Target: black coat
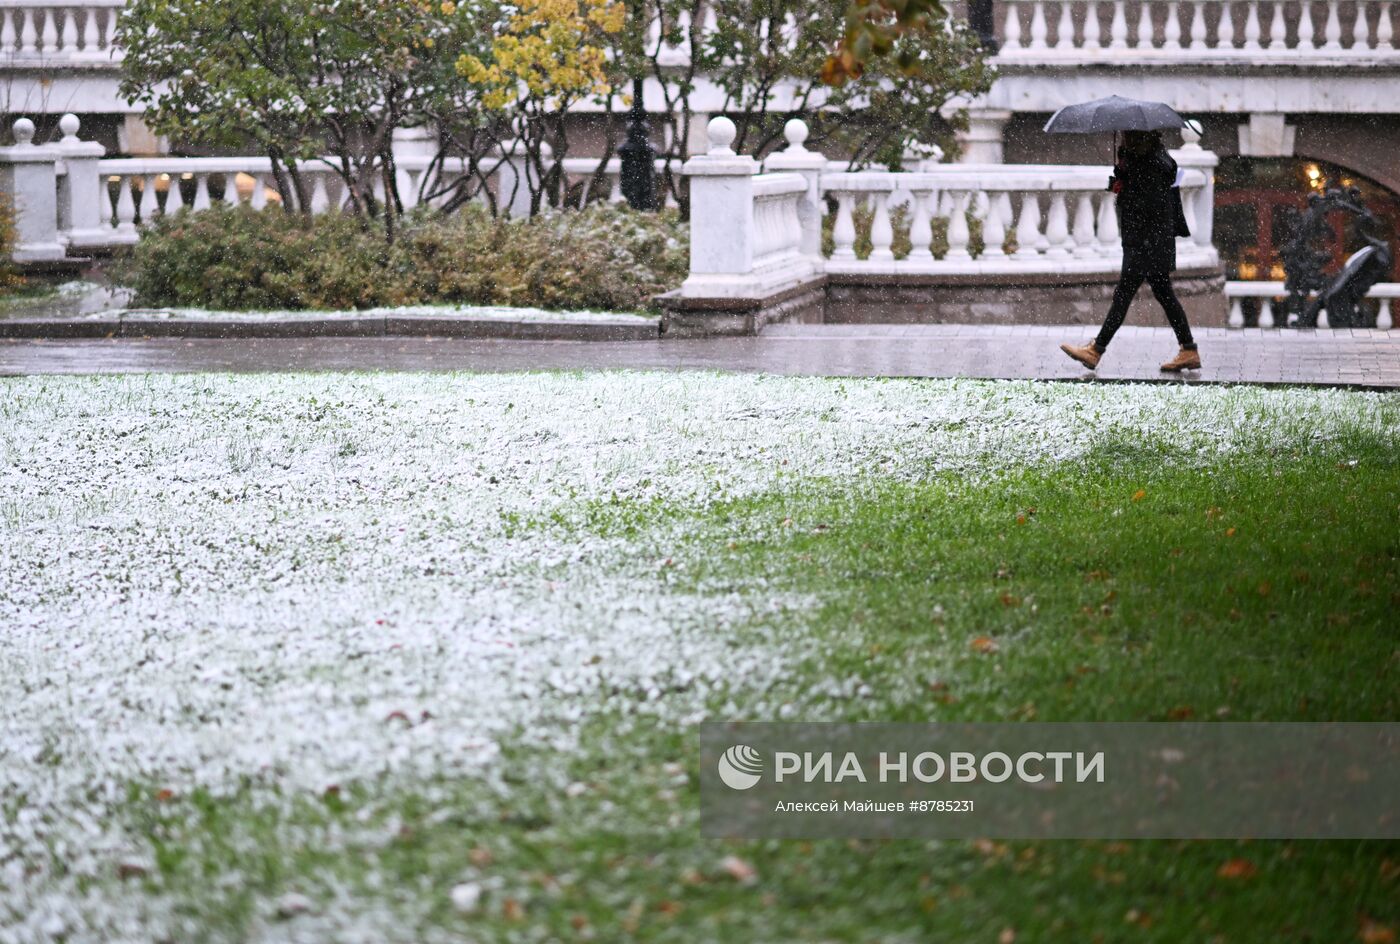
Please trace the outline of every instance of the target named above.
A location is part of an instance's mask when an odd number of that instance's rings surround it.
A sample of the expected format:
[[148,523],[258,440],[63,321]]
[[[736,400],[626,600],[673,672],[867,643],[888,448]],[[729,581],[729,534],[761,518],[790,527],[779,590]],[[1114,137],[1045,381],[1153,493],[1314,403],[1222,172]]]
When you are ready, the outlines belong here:
[[1164,149],[1140,158],[1128,156],[1115,166],[1109,189],[1117,189],[1116,209],[1124,254],[1123,269],[1144,274],[1175,271],[1176,266],[1176,235],[1187,235],[1178,191],[1174,186],[1178,166]]

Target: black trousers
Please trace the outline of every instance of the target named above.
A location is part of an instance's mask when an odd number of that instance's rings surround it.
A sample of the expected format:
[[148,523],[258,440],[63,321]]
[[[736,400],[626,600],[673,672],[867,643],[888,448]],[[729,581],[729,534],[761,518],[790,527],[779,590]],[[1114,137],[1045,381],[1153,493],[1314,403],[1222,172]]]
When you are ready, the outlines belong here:
[[1147,271],[1125,267],[1116,286],[1110,308],[1095,342],[1100,350],[1105,349],[1123,322],[1133,298],[1144,281],[1148,284],[1155,298],[1161,305],[1181,347],[1194,350],[1195,346],[1185,311],[1172,289],[1170,272],[1165,270]]

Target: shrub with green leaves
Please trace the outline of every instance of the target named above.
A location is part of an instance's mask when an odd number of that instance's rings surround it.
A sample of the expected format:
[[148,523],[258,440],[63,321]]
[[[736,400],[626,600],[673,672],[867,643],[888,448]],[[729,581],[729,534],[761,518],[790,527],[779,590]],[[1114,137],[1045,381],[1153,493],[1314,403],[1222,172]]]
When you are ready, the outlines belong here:
[[652,296],[678,286],[689,268],[686,230],[673,212],[639,213],[622,206],[592,205],[582,210],[554,212],[523,220],[497,219],[474,204],[449,217],[423,211],[407,218],[392,245],[379,229],[355,217],[333,212],[310,218],[294,214],[219,206],[197,213],[186,210],[155,222],[116,270],[117,279],[135,289],[138,305],[238,310],[271,309],[340,309],[439,303],[637,310],[649,307]]

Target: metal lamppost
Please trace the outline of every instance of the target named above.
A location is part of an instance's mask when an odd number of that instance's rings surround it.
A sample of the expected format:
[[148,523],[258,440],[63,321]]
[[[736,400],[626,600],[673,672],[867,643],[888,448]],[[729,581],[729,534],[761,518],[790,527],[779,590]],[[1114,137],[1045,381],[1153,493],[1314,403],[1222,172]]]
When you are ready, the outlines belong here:
[[629,114],[627,139],[619,149],[621,164],[620,174],[622,194],[632,208],[639,210],[656,210],[654,164],[656,153],[648,139],[645,111],[643,105],[643,80],[635,77],[632,104]]

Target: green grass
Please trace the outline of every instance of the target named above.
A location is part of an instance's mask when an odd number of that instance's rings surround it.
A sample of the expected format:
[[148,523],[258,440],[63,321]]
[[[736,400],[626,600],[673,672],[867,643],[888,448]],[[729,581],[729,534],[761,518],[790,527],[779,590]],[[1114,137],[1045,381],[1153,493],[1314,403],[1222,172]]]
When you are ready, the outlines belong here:
[[[592,504],[567,520],[522,524],[627,539],[642,559],[671,560],[657,574],[679,593],[804,594],[817,602],[804,612],[758,608],[735,639],[756,633],[810,654],[775,691],[747,694],[739,718],[770,721],[772,706],[789,704],[793,720],[1392,720],[1400,716],[1400,649],[1392,613],[1400,602],[1400,458],[1381,440],[1357,435],[1303,455],[1263,454],[1204,469],[1143,442],[1108,442],[1084,464],[975,484],[949,477],[926,481],[798,482],[785,492],[698,509],[625,502]],[[257,903],[294,889],[331,911],[338,901],[380,900],[402,910],[405,940],[441,930],[476,940],[836,941],[1388,941],[1400,922],[1400,842],[719,842],[699,839],[694,735],[632,714],[594,718],[583,753],[565,769],[549,754],[510,755],[502,783],[443,781],[408,790],[361,783],[326,797],[267,804],[248,791],[231,798],[156,798],[153,787],[134,792],[130,824],[156,845],[158,868],[136,881],[186,904],[193,920],[237,938],[267,916]],[[447,893],[463,880],[485,888],[477,913],[455,912]],[[1245,877],[1219,874],[1229,860],[1248,860]]]

